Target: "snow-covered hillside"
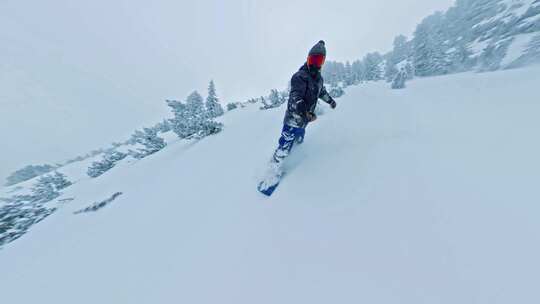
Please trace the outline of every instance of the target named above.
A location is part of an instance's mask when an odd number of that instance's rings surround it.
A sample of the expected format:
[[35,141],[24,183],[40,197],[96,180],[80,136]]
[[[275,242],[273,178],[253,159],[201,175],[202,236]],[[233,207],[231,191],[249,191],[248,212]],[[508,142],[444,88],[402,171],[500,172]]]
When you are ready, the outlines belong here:
[[469,46],[474,55],[479,56],[483,56],[485,62],[490,62],[490,68],[509,68],[526,65],[533,61],[539,62],[537,41],[540,36],[540,1],[536,0],[489,0],[487,1],[474,1],[466,8],[469,13],[467,18],[472,24],[472,36],[476,39]]
[[522,67],[540,62],[540,0],[457,0],[454,5],[444,12],[438,11],[424,18],[417,26],[412,37],[401,35],[395,36],[392,50],[384,54],[376,52],[366,54],[362,59],[351,62],[327,62],[322,72],[328,83],[336,85],[340,83],[353,84],[384,79],[391,83],[402,68],[407,74],[407,78],[418,77],[426,77],[473,71],[481,72]]
[[[0,252],[0,295],[4,303],[457,303],[538,303],[537,275],[540,271],[539,209],[540,145],[537,141],[539,105],[536,95],[539,67],[484,74],[469,73],[415,80],[404,90],[390,90],[385,83],[373,83],[349,88],[335,112],[327,108],[319,120],[308,128],[306,140],[289,159],[289,173],[272,198],[265,198],[255,190],[257,179],[277,142],[284,108],[262,111],[254,107],[234,110],[223,117],[224,131],[193,144],[185,141],[170,142],[166,149],[137,162],[121,164],[96,179],[83,178],[65,190],[60,199],[73,199]],[[109,198],[117,198],[96,212],[73,213]]]

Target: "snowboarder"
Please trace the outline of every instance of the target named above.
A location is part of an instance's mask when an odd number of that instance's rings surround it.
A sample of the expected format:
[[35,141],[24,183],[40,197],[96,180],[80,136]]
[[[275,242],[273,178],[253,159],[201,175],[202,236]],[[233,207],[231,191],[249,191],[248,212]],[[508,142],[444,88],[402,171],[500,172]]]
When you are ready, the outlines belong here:
[[305,129],[309,123],[316,120],[315,109],[319,98],[328,103],[333,110],[337,105],[335,101],[328,93],[324,85],[323,79],[321,75],[321,69],[325,61],[326,53],[325,42],[321,40],[309,52],[306,63],[292,76],[291,83],[291,88],[283,125],[281,136],[279,140],[279,145],[274,154],[273,160],[279,163],[289,154],[295,142],[302,143],[305,135]]
[[305,134],[305,129],[309,123],[316,120],[315,110],[319,98],[329,104],[333,110],[337,105],[335,101],[328,93],[324,85],[323,79],[321,75],[321,69],[325,61],[326,53],[325,42],[321,40],[310,49],[306,63],[292,76],[291,83],[291,88],[281,134],[278,147],[275,151],[270,164],[269,172],[263,181],[259,185],[258,190],[267,195],[271,195],[279,183],[282,174],[281,167],[282,162],[289,154],[294,144],[303,142]]

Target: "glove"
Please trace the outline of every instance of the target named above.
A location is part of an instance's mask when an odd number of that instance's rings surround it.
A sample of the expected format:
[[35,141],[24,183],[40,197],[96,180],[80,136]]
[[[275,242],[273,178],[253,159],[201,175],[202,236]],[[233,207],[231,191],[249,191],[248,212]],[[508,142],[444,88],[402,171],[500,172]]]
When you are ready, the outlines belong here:
[[329,104],[332,109],[334,109],[338,106],[337,105],[336,101],[332,99],[330,103]]
[[306,115],[307,118],[309,122],[312,122],[316,120],[317,118],[317,117],[314,113],[308,112]]

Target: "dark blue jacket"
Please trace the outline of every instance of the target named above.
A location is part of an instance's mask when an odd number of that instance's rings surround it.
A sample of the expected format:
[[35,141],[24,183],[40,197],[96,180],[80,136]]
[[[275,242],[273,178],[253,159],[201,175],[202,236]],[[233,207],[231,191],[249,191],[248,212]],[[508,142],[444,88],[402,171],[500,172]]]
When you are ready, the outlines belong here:
[[305,128],[308,123],[307,113],[314,113],[319,98],[330,104],[333,100],[324,86],[324,81],[319,71],[315,76],[311,76],[306,63],[292,76],[291,83],[291,89],[288,102],[287,110],[285,114],[284,124],[294,127]]

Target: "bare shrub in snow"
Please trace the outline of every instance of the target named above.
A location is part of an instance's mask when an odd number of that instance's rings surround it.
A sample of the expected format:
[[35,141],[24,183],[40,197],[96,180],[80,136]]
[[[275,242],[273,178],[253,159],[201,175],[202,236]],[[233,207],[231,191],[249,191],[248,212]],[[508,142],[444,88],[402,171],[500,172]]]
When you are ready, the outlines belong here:
[[93,204],[83,209],[74,212],[74,214],[78,214],[82,213],[93,212],[97,211],[102,208],[109,204],[113,201],[119,196],[122,195],[122,192],[117,192],[107,199],[100,202],[93,203]]

